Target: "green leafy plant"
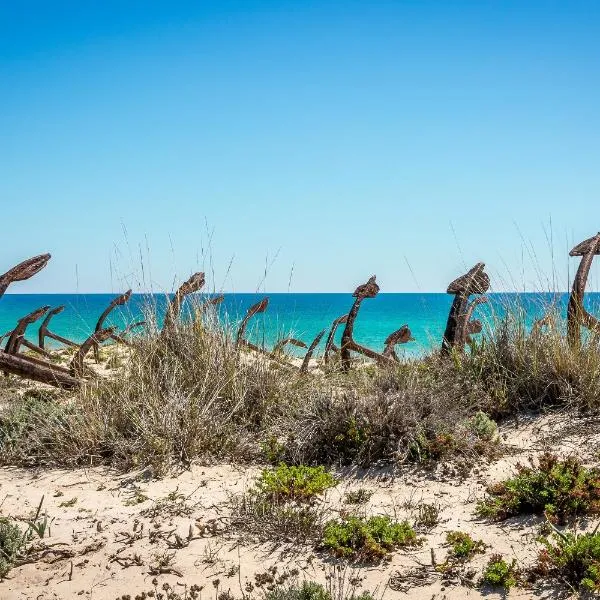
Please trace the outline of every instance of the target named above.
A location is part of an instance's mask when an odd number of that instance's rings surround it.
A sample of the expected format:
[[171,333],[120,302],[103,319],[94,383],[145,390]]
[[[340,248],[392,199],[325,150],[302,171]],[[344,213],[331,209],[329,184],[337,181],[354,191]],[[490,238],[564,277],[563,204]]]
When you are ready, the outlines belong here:
[[583,533],[565,533],[554,530],[553,534],[540,540],[544,547],[540,552],[535,570],[536,574],[554,577],[567,582],[573,586],[589,592],[600,593],[600,534],[597,526],[593,532]]
[[414,546],[420,543],[414,530],[407,521],[397,522],[392,521],[389,516],[374,516],[367,519],[356,516],[352,516],[339,520],[332,520],[326,523],[323,534],[322,545],[326,550],[339,557],[368,561],[378,561],[387,556],[390,552],[399,547]]
[[496,438],[498,434],[498,428],[496,422],[490,418],[487,414],[482,411],[479,411],[467,421],[467,428],[478,438],[482,440],[490,441]]
[[276,501],[286,501],[309,502],[328,489],[337,485],[338,481],[324,467],[290,466],[281,463],[277,468],[263,470],[256,484],[256,493],[263,497]]
[[19,552],[23,546],[25,537],[16,524],[4,517],[0,517],[0,579],[4,578],[13,566]]
[[585,468],[577,458],[572,457],[562,460],[550,453],[545,453],[539,459],[537,467],[532,462],[531,466],[517,465],[517,476],[487,488],[489,497],[478,503],[477,512],[482,517],[501,520],[520,514],[546,514],[550,520],[565,523],[568,518],[580,515],[600,512],[600,470]]
[[491,557],[483,573],[481,583],[493,587],[501,587],[508,590],[517,584],[517,576],[516,561],[514,558],[509,564],[500,554],[496,554]]

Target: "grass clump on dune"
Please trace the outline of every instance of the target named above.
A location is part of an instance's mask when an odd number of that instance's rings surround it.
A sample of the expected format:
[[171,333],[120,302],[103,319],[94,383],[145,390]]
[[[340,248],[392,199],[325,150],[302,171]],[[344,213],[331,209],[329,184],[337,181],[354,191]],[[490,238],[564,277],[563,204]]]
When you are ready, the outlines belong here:
[[270,468],[262,470],[255,484],[247,493],[233,497],[231,503],[233,524],[240,530],[250,534],[262,540],[273,540],[304,543],[318,539],[323,527],[323,511],[314,503],[318,496],[338,483],[335,479],[324,467],[292,466],[282,464],[275,468]]
[[267,592],[264,597],[265,600],[374,600],[374,598],[369,592],[363,591],[359,593],[354,586],[346,586],[350,589],[345,589],[333,586],[330,584],[327,588],[321,584],[311,581],[305,581],[299,584],[297,583],[285,586],[276,586],[274,589]]
[[449,546],[449,558],[460,561],[470,560],[476,553],[484,553],[486,546],[482,540],[475,540],[468,533],[456,531],[447,532],[446,538],[446,542]]

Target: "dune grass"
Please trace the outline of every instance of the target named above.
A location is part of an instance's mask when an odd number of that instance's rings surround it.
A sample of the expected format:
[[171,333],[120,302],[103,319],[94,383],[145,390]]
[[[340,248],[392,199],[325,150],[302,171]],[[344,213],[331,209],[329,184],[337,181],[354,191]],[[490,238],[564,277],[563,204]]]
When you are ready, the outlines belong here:
[[138,338],[126,361],[118,362],[109,377],[97,379],[79,391],[53,399],[11,396],[0,414],[1,463],[5,464],[65,466],[107,464],[124,470],[150,465],[160,474],[174,465],[198,461],[227,460],[305,465],[374,464],[412,461],[429,462],[458,457],[465,460],[497,451],[496,421],[525,411],[550,409],[567,405],[585,412],[600,408],[600,356],[596,339],[586,339],[578,349],[569,348],[559,323],[531,334],[522,323],[508,314],[464,354],[443,358],[437,353],[405,360],[387,368],[366,365],[344,375],[334,366],[304,374],[234,345],[232,336],[213,319],[180,323],[165,337],[155,328]]

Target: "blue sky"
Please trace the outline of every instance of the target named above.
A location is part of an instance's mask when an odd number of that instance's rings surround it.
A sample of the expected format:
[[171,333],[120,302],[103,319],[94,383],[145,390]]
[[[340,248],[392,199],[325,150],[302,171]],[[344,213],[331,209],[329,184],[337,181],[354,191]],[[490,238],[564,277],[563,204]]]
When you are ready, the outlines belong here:
[[[163,292],[195,270],[205,268],[214,287],[234,291],[349,291],[375,272],[384,291],[444,291],[449,281],[479,260],[486,261],[495,289],[566,289],[577,262],[565,256],[572,245],[600,230],[600,41],[600,2],[387,1],[353,2],[260,0],[201,2],[90,2],[0,2],[0,193],[2,232],[2,270],[32,254],[50,250],[54,257],[46,271],[12,291],[117,291],[129,286]],[[597,267],[591,281],[597,290]]]

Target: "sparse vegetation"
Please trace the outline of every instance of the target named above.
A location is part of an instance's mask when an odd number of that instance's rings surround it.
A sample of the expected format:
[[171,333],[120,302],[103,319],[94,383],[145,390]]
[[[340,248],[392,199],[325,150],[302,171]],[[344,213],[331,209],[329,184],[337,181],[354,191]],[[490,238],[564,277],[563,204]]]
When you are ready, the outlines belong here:
[[491,486],[488,490],[489,496],[478,504],[477,511],[480,516],[500,520],[520,514],[546,514],[548,518],[564,524],[568,518],[580,515],[600,512],[600,470],[585,468],[577,458],[570,457],[563,460],[552,454],[546,453],[539,458],[537,466],[532,462],[530,466],[518,465],[517,476]]
[[448,558],[452,560],[464,561],[469,560],[477,553],[484,553],[486,547],[482,540],[475,540],[468,533],[457,531],[451,531],[446,534],[446,542],[449,546]]
[[414,530],[407,521],[397,522],[386,516],[374,516],[367,519],[356,516],[352,516],[339,520],[332,520],[325,524],[322,541],[322,547],[338,557],[361,561],[378,561],[386,557],[394,550],[400,547],[414,546],[420,543]]
[[421,502],[416,506],[415,526],[427,530],[434,528],[440,522],[440,505],[433,503],[427,503]]
[[286,586],[278,586],[265,594],[265,600],[374,600],[373,596],[368,592],[364,591],[360,593],[353,587],[349,590],[340,592],[338,591],[333,591],[318,583],[309,581],[305,581],[300,584],[296,583]]
[[347,504],[359,505],[366,504],[370,499],[374,492],[365,488],[359,488],[359,489],[346,492],[344,499],[344,503]]
[[286,503],[280,503],[256,494],[246,494],[232,499],[232,514],[231,525],[238,533],[249,534],[256,539],[264,541],[288,542],[298,544],[314,542],[319,538],[323,525],[323,512],[318,507],[308,504]]

